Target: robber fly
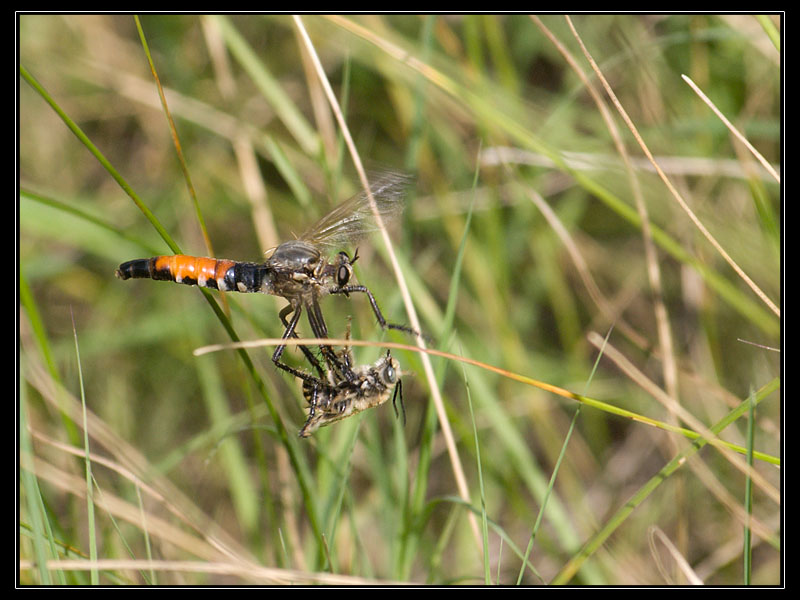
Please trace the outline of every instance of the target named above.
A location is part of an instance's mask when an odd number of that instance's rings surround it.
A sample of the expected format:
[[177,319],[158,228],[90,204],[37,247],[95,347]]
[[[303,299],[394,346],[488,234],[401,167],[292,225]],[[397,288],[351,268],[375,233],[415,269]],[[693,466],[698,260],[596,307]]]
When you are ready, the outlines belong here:
[[[227,291],[270,294],[285,298],[290,303],[280,311],[279,316],[285,328],[282,339],[297,337],[296,327],[304,308],[314,337],[328,338],[328,330],[319,305],[319,298],[329,294],[365,293],[381,328],[397,329],[416,335],[414,331],[405,326],[388,323],[383,316],[372,293],[366,286],[351,284],[353,265],[358,257],[357,249],[352,258],[340,248],[353,243],[377,228],[369,197],[363,191],[336,207],[298,238],[280,244],[263,263],[244,262],[222,259],[176,255],[133,260],[121,264],[115,273],[120,279],[143,278],[168,281]],[[387,224],[402,212],[405,191],[412,179],[404,174],[388,171],[375,174],[370,188],[382,221]],[[320,377],[313,376],[280,361],[286,345],[279,345],[271,357],[276,366],[300,378],[314,383],[325,377],[325,370],[317,357],[306,347],[299,346]],[[348,381],[355,381],[359,375],[336,354],[330,346],[322,346],[321,350],[327,366]],[[340,251],[331,257],[335,249]]]
[[[303,438],[308,437],[318,429],[382,404],[386,402],[391,394],[396,416],[397,414],[396,401],[399,395],[405,425],[405,409],[403,403],[401,373],[399,363],[388,351],[375,364],[359,366],[352,370],[354,377],[350,379],[339,378],[334,370],[328,371],[328,380],[313,378],[305,379],[303,383],[303,393],[309,405],[309,415],[298,435]],[[349,364],[352,360],[348,348],[342,352],[342,361]]]

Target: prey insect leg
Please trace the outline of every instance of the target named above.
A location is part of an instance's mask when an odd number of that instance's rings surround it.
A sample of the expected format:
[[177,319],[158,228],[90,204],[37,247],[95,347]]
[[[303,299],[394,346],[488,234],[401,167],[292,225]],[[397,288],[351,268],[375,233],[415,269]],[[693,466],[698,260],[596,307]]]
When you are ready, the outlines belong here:
[[401,409],[403,417],[403,426],[406,427],[406,414],[403,397],[402,390],[402,380],[398,380],[398,381],[393,394],[392,400],[393,408],[397,419],[399,417],[396,404],[396,400],[399,393],[400,403]]

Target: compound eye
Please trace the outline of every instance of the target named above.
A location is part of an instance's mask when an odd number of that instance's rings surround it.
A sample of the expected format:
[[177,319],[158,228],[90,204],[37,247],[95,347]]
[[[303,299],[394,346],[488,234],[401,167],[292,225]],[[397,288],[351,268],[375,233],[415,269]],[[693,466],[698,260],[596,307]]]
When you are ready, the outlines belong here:
[[395,383],[397,379],[397,375],[396,371],[393,366],[388,365],[384,371],[383,376],[387,383],[391,384]]
[[351,267],[347,264],[343,264],[338,267],[336,278],[338,285],[341,287],[347,285],[351,276]]

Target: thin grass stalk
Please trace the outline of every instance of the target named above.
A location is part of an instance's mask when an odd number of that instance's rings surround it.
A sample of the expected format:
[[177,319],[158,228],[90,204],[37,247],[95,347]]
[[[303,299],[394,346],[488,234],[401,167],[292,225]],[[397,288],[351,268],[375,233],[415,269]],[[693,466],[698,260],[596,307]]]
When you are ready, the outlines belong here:
[[776,316],[780,317],[780,309],[771,300],[739,266],[721,246],[691,209],[655,160],[631,119],[619,101],[591,55],[586,48],[576,30],[570,18],[565,17],[584,53],[615,106],[642,149],[655,168],[657,173],[680,206],[697,228],[722,257],[734,270],[739,276]]
[[[413,303],[393,249],[392,243],[373,198],[363,165],[348,128],[312,43],[299,17],[295,16],[294,20],[313,61],[319,77],[338,122],[363,187],[370,199],[378,228],[381,232],[409,319],[411,327],[418,332],[422,331]],[[463,470],[436,381],[430,361],[423,354],[422,362],[433,401],[436,406],[444,439],[447,446],[459,493],[465,500],[470,497]],[[470,521],[477,544],[480,538],[477,524],[472,517]],[[425,340],[419,335],[417,341],[419,347],[425,348]]]
[[[550,585],[563,585],[570,582],[587,559],[595,553],[602,545],[653,492],[688,460],[710,441],[707,437],[697,439],[672,459],[654,476],[647,482],[619,509],[608,519],[603,527],[584,544],[580,551],[565,564],[551,581]],[[751,400],[749,396],[724,418],[709,428],[711,434],[718,435],[728,424],[748,410],[751,405]],[[759,390],[756,397],[759,402],[776,388],[772,386],[766,386]]]

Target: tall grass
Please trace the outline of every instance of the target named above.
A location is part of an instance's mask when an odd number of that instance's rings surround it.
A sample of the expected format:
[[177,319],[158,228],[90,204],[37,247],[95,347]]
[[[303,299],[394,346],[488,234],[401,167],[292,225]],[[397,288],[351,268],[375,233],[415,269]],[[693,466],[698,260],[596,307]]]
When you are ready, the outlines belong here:
[[[781,583],[781,207],[780,183],[681,76],[691,80],[768,164],[781,169],[781,23],[777,17],[693,15],[399,16],[303,17],[300,24],[288,16],[143,16],[105,15],[24,15],[19,18],[19,385],[20,415],[19,582],[27,584],[241,584],[666,584],[696,582],[721,585]],[[281,299],[259,295],[213,294],[152,281],[118,281],[113,270],[123,261],[176,251],[255,261],[359,188],[359,175],[313,61],[317,54],[360,160],[416,175],[401,225],[361,246],[356,276],[374,292],[387,319],[406,323],[412,308],[438,350],[470,361],[395,349],[404,371],[405,428],[385,406],[321,430],[310,441],[296,439],[305,414],[300,386],[271,365],[271,346],[194,355],[200,345],[279,337]],[[341,337],[350,315],[354,338],[377,346],[354,346],[357,363],[374,362],[385,344],[415,344],[407,335],[380,331],[364,298],[326,298],[323,306],[332,336]],[[302,354],[290,348],[287,359],[301,365]],[[165,93],[160,99],[147,54]]]

